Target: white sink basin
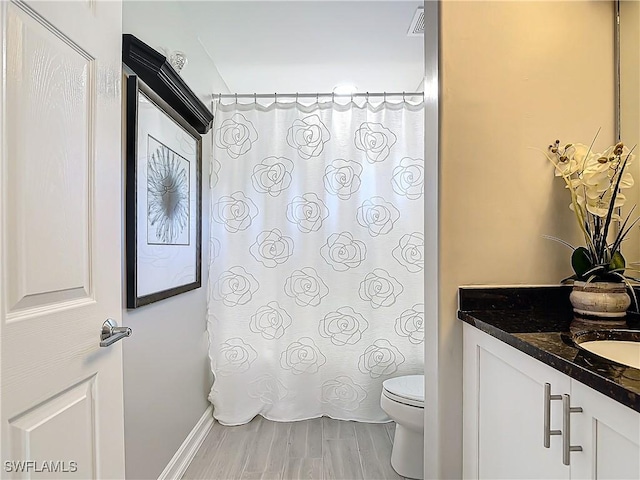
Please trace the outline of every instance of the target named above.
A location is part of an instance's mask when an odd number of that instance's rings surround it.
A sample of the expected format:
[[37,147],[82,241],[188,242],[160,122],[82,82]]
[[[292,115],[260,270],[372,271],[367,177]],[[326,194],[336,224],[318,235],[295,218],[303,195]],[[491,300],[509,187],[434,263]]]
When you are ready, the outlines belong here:
[[630,366],[640,370],[640,341],[610,340],[594,340],[579,343],[580,347],[588,351],[597,355],[624,365]]

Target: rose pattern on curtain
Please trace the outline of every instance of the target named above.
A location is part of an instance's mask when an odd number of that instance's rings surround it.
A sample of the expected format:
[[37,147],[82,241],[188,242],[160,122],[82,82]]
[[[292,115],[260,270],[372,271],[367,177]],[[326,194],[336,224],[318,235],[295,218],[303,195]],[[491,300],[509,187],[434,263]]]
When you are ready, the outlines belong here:
[[424,185],[423,106],[385,103],[379,106],[350,104],[320,103],[310,106],[277,103],[270,106],[235,104],[217,106],[210,183],[212,187],[208,325],[211,364],[215,379],[210,395],[216,419],[227,425],[246,423],[258,413],[271,420],[292,421],[327,415],[338,419],[377,422],[389,421],[379,404],[383,380],[396,376],[423,372],[424,323],[423,204]]

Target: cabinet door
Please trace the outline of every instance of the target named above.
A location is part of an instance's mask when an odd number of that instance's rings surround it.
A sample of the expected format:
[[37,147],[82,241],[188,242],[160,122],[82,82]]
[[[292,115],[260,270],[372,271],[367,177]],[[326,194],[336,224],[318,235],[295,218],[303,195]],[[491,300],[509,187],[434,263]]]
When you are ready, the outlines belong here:
[[583,413],[571,413],[571,445],[582,446],[583,452],[571,452],[571,479],[606,479],[635,480],[640,479],[640,413],[625,406],[574,380],[571,380],[571,404],[575,407],[582,407]]
[[[568,377],[502,342],[465,323],[464,327],[463,472],[465,478],[490,479],[570,479],[569,467],[562,464],[562,438],[559,434],[550,438],[550,448],[544,448],[545,383],[551,383],[551,394],[558,395],[569,392],[571,382]],[[551,430],[562,430],[562,401],[551,401]]]

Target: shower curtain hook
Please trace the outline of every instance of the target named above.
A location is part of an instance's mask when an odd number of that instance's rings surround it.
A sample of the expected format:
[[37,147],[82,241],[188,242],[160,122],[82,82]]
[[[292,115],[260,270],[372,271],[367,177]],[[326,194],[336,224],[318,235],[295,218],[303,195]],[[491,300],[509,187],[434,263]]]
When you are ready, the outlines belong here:
[[299,92],[296,92],[295,103],[297,104],[299,100]]
[[332,103],[335,103],[335,92],[332,92]]
[[274,103],[277,104],[277,92],[275,92],[274,95]]
[[351,92],[350,97],[350,103],[353,103],[354,94],[355,93]]
[[366,103],[369,104],[369,93],[367,90],[366,95]]
[[316,103],[319,104],[319,94],[317,91],[316,96]]
[[386,103],[386,92],[383,92],[383,103]]
[[257,95],[254,91],[254,104],[257,104]]
[[406,102],[405,96],[405,92],[403,90],[402,94],[403,102]]
[[238,95],[239,94],[235,93],[235,102],[236,106],[238,102]]

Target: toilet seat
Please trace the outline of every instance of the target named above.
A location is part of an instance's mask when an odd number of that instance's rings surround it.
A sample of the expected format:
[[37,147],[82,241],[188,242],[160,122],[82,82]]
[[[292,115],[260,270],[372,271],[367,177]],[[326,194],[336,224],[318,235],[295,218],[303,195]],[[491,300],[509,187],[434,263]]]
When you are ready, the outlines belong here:
[[409,375],[390,379],[383,381],[383,395],[393,401],[413,407],[424,408],[424,375]]

